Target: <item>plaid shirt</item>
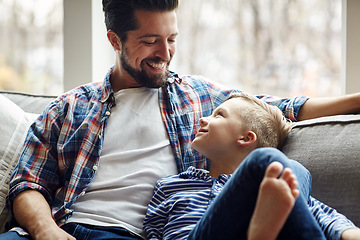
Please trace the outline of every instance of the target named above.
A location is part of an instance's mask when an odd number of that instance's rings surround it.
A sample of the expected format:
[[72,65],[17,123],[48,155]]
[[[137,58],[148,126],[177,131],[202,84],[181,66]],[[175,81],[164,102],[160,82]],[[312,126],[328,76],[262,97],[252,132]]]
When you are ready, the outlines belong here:
[[[111,114],[111,109],[115,104],[114,94],[110,84],[111,67],[103,83],[91,83],[80,87],[59,97],[53,102],[49,104],[47,108],[30,127],[19,162],[15,168],[10,181],[10,190],[7,199],[7,207],[12,210],[12,203],[15,197],[24,190],[31,189],[37,190],[42,193],[51,206],[53,217],[58,224],[62,225],[71,214],[70,207],[78,198],[84,194],[94,176],[99,164],[99,159],[106,129],[107,120]],[[199,168],[207,168],[207,160],[189,146],[199,127],[199,118],[207,116],[231,94],[238,90],[228,90],[217,84],[198,76],[188,76],[180,78],[177,74],[171,73],[167,84],[159,93],[159,99],[161,112],[169,137],[179,172],[185,171],[190,165]],[[296,120],[297,113],[307,98],[301,97],[290,99],[283,99],[266,96],[257,96],[268,103],[278,106],[289,119]]]

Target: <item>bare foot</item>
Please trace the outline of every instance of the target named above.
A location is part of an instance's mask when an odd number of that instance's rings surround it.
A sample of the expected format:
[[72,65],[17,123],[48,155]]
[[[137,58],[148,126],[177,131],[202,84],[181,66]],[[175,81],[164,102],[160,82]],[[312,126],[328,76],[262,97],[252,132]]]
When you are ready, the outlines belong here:
[[295,202],[299,195],[299,191],[297,188],[298,183],[295,176],[289,168],[285,168],[282,174],[283,166],[280,162],[272,162],[266,170],[264,178],[261,183],[255,209],[248,228],[248,240],[275,240],[282,228],[295,203]]

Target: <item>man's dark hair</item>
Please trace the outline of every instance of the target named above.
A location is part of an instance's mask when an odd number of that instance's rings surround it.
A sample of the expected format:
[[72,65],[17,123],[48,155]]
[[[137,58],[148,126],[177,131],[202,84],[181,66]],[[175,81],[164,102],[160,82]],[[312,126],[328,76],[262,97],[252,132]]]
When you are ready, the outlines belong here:
[[175,10],[178,6],[178,0],[102,0],[104,15],[105,13],[105,23],[108,30],[112,30],[119,36],[122,43],[126,42],[127,33],[128,31],[135,30],[139,27],[135,17],[135,10],[160,11],[160,12],[169,11]]

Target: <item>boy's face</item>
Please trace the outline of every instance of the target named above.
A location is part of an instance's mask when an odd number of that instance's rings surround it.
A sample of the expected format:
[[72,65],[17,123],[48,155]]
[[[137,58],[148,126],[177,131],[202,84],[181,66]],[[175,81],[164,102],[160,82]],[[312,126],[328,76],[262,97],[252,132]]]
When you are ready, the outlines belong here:
[[252,107],[249,103],[239,98],[233,98],[226,101],[215,110],[211,116],[202,118],[200,120],[200,126],[201,126],[192,143],[192,147],[208,158],[230,151],[232,148],[237,147],[237,141],[248,132],[243,125],[241,119],[241,109]]

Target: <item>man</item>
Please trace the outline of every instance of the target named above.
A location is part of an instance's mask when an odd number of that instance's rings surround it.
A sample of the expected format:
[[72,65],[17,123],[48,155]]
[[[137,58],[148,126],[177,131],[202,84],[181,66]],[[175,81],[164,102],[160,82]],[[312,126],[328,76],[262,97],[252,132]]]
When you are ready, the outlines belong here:
[[[175,43],[178,32],[175,11],[179,2],[175,0],[103,0],[105,19],[108,30],[107,36],[116,53],[116,59],[114,67],[110,69],[103,83],[92,83],[78,88],[61,96],[51,104],[30,128],[23,152],[11,178],[8,206],[21,228],[5,234],[8,240],[10,234],[18,238],[27,231],[34,239],[77,239],[102,239],[96,236],[113,239],[136,239],[143,237],[142,224],[156,179],[185,170],[190,166],[201,168],[207,167],[207,159],[190,149],[191,139],[195,136],[200,118],[211,114],[212,110],[224,101],[232,91],[223,89],[200,77],[180,77],[174,73],[169,73],[168,68],[175,51]],[[288,99],[276,99],[269,97],[261,97],[267,102],[275,104],[292,120],[298,120],[339,113],[359,112],[360,95],[352,95],[329,100],[300,98]]]

